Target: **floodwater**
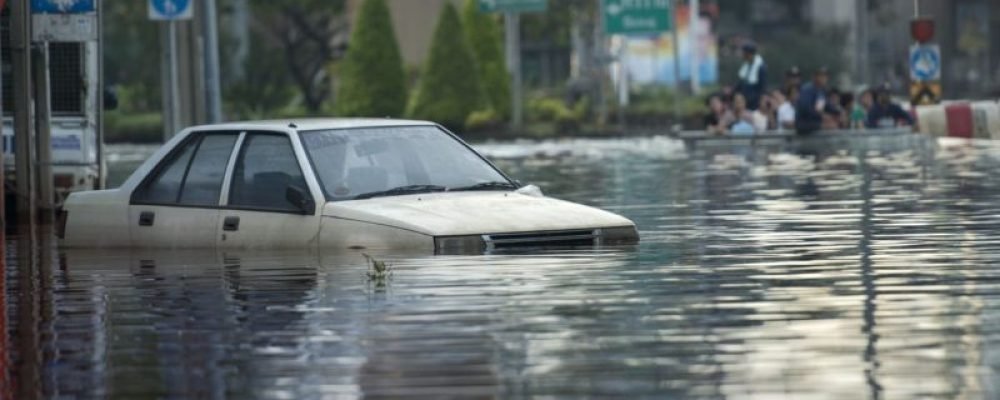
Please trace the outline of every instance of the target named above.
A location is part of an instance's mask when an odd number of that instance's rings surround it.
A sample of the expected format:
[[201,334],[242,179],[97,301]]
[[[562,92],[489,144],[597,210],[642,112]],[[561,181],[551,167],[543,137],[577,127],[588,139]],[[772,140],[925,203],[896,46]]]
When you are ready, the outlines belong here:
[[[361,255],[306,252],[270,254],[198,252],[143,253],[69,252],[8,241],[5,282],[0,391],[5,398],[421,398],[917,399],[1000,399],[1000,143],[937,140],[909,135],[695,146],[665,138],[484,144],[478,147],[519,180],[540,185],[548,195],[607,208],[637,221],[643,242],[634,248],[441,257],[387,254],[392,276],[371,278]],[[127,149],[113,158],[119,179],[142,158],[138,149]]]

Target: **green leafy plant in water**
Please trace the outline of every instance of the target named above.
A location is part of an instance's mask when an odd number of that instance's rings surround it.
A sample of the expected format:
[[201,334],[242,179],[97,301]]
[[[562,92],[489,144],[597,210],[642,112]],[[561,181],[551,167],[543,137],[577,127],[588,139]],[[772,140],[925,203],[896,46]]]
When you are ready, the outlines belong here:
[[387,263],[386,261],[379,260],[367,254],[362,253],[368,264],[368,268],[366,272],[366,276],[370,282],[372,282],[378,287],[384,287],[387,280],[391,279],[393,271],[392,270],[392,265]]

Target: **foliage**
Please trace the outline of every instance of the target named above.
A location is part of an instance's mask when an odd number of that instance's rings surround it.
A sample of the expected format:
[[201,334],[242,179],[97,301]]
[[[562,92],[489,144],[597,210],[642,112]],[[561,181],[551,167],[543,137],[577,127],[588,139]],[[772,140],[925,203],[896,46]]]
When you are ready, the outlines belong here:
[[482,86],[478,76],[472,51],[466,39],[455,7],[450,3],[445,2],[432,40],[430,52],[418,87],[411,100],[408,113],[412,118],[431,120],[451,128],[462,128],[469,114],[482,108],[486,103],[482,93]]
[[148,6],[146,2],[128,1],[113,1],[102,3],[105,22],[103,28],[105,41],[104,50],[104,70],[106,85],[117,86],[120,107],[132,111],[143,112],[161,109],[159,34],[157,24],[148,21]]
[[347,54],[341,66],[340,85],[338,95],[337,111],[339,115],[365,117],[400,117],[404,111],[406,104],[406,78],[388,7],[384,0],[365,0],[362,4]]
[[581,127],[585,121],[587,111],[589,107],[589,101],[583,98],[571,106],[568,106],[563,100],[553,97],[536,97],[529,100],[526,105],[526,114],[529,122],[551,123],[553,127],[552,129],[554,134],[565,135],[579,133]]
[[485,92],[491,106],[501,118],[509,116],[511,103],[510,84],[503,53],[501,32],[497,19],[490,15],[480,12],[477,0],[466,0],[463,11],[462,21],[466,36],[472,48],[476,61],[477,70]]
[[105,143],[158,143],[162,142],[164,134],[161,114],[157,112],[135,113],[126,113],[117,110],[104,113]]
[[348,28],[348,17],[346,13],[346,0],[269,0],[250,2],[253,16],[252,25],[260,36],[254,40],[266,39],[274,57],[278,57],[286,63],[285,71],[299,90],[306,109],[313,113],[318,113],[330,95],[331,82],[326,72],[328,64],[343,57],[344,44],[341,39]]
[[465,124],[465,132],[481,132],[499,130],[503,125],[503,121],[500,115],[493,109],[489,109],[472,112],[467,118]]
[[248,56],[244,63],[244,76],[242,80],[229,85],[224,89],[226,113],[235,119],[255,119],[273,117],[274,111],[289,106],[295,95],[295,89],[285,71],[285,62],[278,57],[269,56],[270,51],[259,41],[251,41]]

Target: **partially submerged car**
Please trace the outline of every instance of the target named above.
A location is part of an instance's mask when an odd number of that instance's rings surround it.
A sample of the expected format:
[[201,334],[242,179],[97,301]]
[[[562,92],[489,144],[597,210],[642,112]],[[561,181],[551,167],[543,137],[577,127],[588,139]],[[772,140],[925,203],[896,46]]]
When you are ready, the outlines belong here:
[[392,249],[425,250],[440,253],[472,253],[512,247],[604,245],[632,244],[639,241],[635,225],[626,218],[598,209],[542,196],[535,186],[521,187],[452,133],[431,122],[379,119],[321,119],[232,123],[188,128],[174,137],[139,168],[119,189],[74,193],[67,200],[60,216],[63,245],[69,247],[207,248],[254,248]]

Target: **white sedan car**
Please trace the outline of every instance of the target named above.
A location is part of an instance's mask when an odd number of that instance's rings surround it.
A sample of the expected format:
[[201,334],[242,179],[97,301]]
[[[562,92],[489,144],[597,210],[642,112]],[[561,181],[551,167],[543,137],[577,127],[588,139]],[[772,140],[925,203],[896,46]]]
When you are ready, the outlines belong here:
[[195,127],[183,130],[151,157],[118,189],[71,194],[62,212],[60,233],[65,247],[204,248],[244,248],[403,249],[455,253],[481,252],[510,247],[612,245],[637,243],[638,234],[632,221],[602,210],[542,196],[536,187],[521,187],[457,137],[434,123],[402,120],[322,119],[234,123]]

